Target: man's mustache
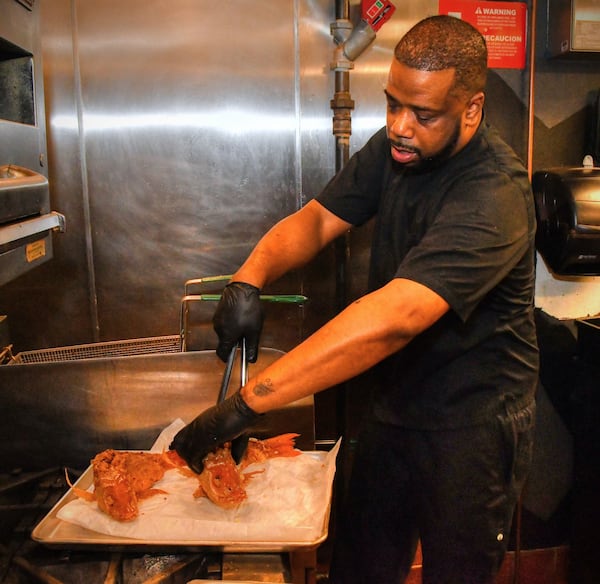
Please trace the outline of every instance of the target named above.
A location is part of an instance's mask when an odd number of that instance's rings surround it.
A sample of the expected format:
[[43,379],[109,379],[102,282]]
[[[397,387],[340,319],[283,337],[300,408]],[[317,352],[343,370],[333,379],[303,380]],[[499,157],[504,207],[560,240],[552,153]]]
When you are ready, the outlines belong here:
[[404,143],[401,141],[394,141],[390,140],[391,145],[396,148],[402,150],[409,152],[415,153],[416,154],[420,154],[420,150],[419,149]]

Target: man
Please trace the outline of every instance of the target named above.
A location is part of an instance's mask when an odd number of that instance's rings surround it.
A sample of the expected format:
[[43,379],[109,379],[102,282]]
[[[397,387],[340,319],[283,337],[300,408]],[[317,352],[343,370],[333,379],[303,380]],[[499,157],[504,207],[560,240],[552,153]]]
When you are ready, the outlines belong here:
[[526,473],[531,452],[538,360],[533,315],[534,267],[534,211],[527,174],[515,155],[483,119],[487,55],[484,38],[466,22],[448,16],[434,16],[415,25],[397,45],[385,91],[387,102],[387,127],[376,133],[314,200],[270,229],[226,287],[213,321],[220,340],[217,352],[223,360],[241,337],[250,342],[249,358],[255,359],[262,319],[258,291],[287,271],[302,266],[338,236],[376,216],[371,255],[370,292],[349,306],[314,334],[249,381],[237,395],[203,413],[177,435],[172,446],[197,470],[212,447],[242,435],[259,414],[332,386],[374,367],[379,382],[359,438],[346,509],[336,533],[330,578],[333,584],[398,584],[409,572],[418,538],[422,547],[424,584],[492,583],[506,551],[513,513]]

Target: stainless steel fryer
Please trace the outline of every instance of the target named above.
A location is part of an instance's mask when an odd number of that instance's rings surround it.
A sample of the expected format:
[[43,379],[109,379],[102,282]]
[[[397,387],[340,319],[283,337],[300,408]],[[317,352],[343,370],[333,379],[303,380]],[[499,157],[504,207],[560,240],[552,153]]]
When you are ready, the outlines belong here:
[[[86,469],[93,455],[106,448],[146,450],[151,446],[162,429],[178,418],[189,421],[202,410],[214,404],[222,379],[224,365],[211,350],[86,358],[67,360],[27,363],[11,366],[0,366],[0,388],[3,406],[0,410],[0,468],[16,473],[34,474],[53,468]],[[274,573],[280,571],[290,575],[286,580],[266,580],[313,584],[316,565],[316,546],[293,545],[261,546],[252,553],[233,553],[202,545],[184,549],[167,546],[123,546],[67,545],[37,553],[31,541],[19,548],[18,564],[21,570],[53,570],[58,558],[67,558],[64,570],[71,570],[68,558],[73,556],[78,570],[94,570],[106,553],[118,553],[118,564],[123,572],[142,555],[148,561],[163,561],[165,554],[177,564],[198,562],[201,557],[214,557],[224,576],[229,564],[240,574],[240,563],[250,562],[255,570],[266,574],[275,564]],[[314,404],[312,396],[265,415],[253,435],[266,436],[295,431],[301,435],[296,444],[302,450],[314,450]],[[257,363],[249,365],[250,371],[266,366],[282,355],[280,351],[261,347]],[[239,369],[233,368],[231,388],[239,387]]]
[[[188,423],[201,411],[214,404],[219,391],[224,366],[213,350],[72,360],[0,367],[0,383],[3,406],[0,410],[0,466],[5,469],[27,467],[30,471],[55,465],[85,468],[96,453],[107,448],[148,450],[162,429],[178,418]],[[311,397],[264,415],[256,429],[258,437],[296,431],[300,436],[297,442],[299,448],[311,451],[314,447],[314,403]],[[283,354],[275,349],[261,348],[257,362],[250,365],[250,373],[266,366]],[[239,371],[233,371],[231,387],[239,387]]]

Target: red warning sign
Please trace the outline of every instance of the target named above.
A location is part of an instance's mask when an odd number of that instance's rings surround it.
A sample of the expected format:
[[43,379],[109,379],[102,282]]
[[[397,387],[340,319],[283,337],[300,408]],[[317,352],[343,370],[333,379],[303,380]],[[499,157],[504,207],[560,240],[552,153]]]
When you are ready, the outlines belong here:
[[501,68],[524,69],[526,61],[527,29],[527,4],[520,2],[499,2],[480,0],[476,1],[468,0],[439,0],[439,13],[454,16],[470,23],[482,33],[486,40],[488,51],[488,64],[490,68]]

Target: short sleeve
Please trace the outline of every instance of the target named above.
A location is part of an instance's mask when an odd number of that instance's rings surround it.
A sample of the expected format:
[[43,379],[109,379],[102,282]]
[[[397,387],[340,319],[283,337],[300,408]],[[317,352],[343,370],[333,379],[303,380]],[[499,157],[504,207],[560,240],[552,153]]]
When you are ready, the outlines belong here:
[[[433,290],[445,299],[462,320],[466,320],[476,307],[489,292],[495,289],[518,264],[531,244],[527,193],[523,189],[523,183],[504,173],[491,172],[469,178],[463,177],[448,192],[438,215],[420,242],[408,252],[398,268],[396,276],[416,281]],[[530,274],[523,274],[524,278],[529,278]]]
[[385,128],[381,128],[357,153],[352,156],[343,169],[331,180],[317,197],[317,201],[330,211],[345,221],[355,226],[363,225],[377,212],[382,186],[385,180],[386,170],[391,160]]

